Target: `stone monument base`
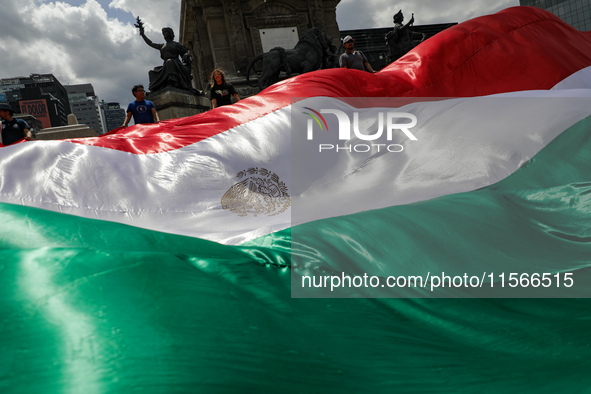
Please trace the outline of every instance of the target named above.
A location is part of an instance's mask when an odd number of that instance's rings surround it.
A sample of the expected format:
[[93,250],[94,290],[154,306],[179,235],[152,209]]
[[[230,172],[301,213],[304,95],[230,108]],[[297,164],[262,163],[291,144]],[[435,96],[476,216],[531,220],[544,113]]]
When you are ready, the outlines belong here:
[[74,138],[81,138],[96,137],[99,135],[95,131],[84,124],[69,124],[71,125],[55,127],[47,128],[41,130],[36,134],[35,139],[40,140],[56,140]]
[[[250,80],[250,83],[255,86],[252,86],[246,83],[246,78],[242,77],[238,77],[236,78],[229,78],[226,80],[234,86],[241,100],[242,99],[255,95],[260,92],[259,88],[255,85],[258,84],[256,78]],[[209,91],[209,85],[208,87],[208,93]],[[234,100],[231,101],[234,102]]]
[[165,120],[190,116],[207,111],[211,108],[211,103],[208,98],[194,94],[188,91],[170,87],[154,92],[150,92],[146,94],[146,99],[153,102],[159,115],[160,120]]

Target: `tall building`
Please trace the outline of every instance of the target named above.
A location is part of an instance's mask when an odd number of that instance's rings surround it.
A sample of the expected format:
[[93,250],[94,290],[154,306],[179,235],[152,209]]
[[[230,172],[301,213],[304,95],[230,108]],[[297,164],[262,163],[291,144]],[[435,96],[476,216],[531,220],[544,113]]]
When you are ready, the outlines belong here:
[[125,119],[126,113],[124,109],[120,107],[119,103],[115,102],[109,102],[101,101],[101,107],[104,113],[105,120],[105,124],[106,132],[110,131],[121,126]]
[[81,84],[77,85],[69,85],[65,86],[68,96],[72,112],[77,118],[78,122],[81,124],[86,124],[98,134],[103,134],[106,130],[104,126],[104,116],[98,99],[91,84]]
[[520,6],[532,6],[544,9],[551,12],[572,26],[581,31],[591,31],[591,2],[588,0],[520,0]]
[[12,107],[18,113],[29,114],[40,120],[44,128],[51,127],[55,127],[67,125],[67,115],[71,113],[68,96],[66,91],[62,84],[51,74],[32,74],[28,77],[19,77],[0,79],[0,94]]

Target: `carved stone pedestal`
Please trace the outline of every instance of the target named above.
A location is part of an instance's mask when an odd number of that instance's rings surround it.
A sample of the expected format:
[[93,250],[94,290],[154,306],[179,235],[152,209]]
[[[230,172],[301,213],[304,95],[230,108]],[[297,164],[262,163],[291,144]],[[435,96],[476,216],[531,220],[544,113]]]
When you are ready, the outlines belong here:
[[71,124],[71,125],[47,128],[43,129],[37,133],[35,139],[40,140],[56,140],[72,138],[79,138],[96,137],[99,135],[85,124]]
[[154,103],[159,116],[160,120],[165,120],[190,116],[207,111],[211,108],[211,103],[209,99],[203,96],[198,96],[187,91],[169,87],[159,91],[147,93],[146,98]]

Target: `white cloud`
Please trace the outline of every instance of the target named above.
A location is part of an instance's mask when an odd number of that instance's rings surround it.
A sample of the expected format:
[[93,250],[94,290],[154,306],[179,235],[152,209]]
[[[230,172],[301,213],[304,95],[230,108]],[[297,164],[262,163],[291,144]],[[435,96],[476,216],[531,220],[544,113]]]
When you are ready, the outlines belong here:
[[147,30],[155,30],[159,31],[164,27],[171,27],[177,33],[179,28],[180,16],[181,0],[168,0],[164,1],[160,0],[111,0],[109,7],[123,10],[132,13],[135,17],[139,16],[145,23]]
[[[134,84],[141,83],[148,87],[148,70],[161,64],[159,53],[145,44],[131,22],[123,22],[108,16],[106,9],[95,0],[88,0],[78,5],[72,5],[65,2],[23,0],[17,6],[15,1],[3,10],[3,16],[12,24],[0,24],[0,33],[4,37],[0,46],[0,77],[5,78],[28,75],[34,73],[52,73],[64,84],[91,83],[100,99],[120,102],[122,106],[133,100],[130,90]],[[170,6],[180,9],[180,1],[164,2],[148,1],[137,7],[145,11],[146,19],[151,15],[155,22],[149,25],[158,24],[164,18],[169,26],[174,13]],[[131,1],[115,1],[112,6],[128,11],[142,3]],[[160,30],[164,25],[151,30],[147,27],[146,34],[155,42],[164,42]],[[158,18],[158,14],[169,17]]]

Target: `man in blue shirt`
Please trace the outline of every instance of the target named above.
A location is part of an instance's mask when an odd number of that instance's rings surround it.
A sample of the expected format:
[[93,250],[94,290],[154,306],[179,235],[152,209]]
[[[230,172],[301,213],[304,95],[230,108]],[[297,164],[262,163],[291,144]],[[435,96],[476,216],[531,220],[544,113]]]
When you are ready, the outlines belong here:
[[136,97],[136,100],[128,105],[126,118],[122,126],[126,128],[133,115],[135,125],[136,124],[149,123],[159,123],[159,118],[154,105],[151,101],[145,100],[145,91],[143,85],[135,85],[132,90],[133,95]]
[[4,146],[12,144],[22,139],[31,140],[32,138],[32,134],[29,126],[26,121],[19,119],[14,119],[13,116],[14,112],[8,103],[0,103],[0,118],[2,119],[1,142]]

